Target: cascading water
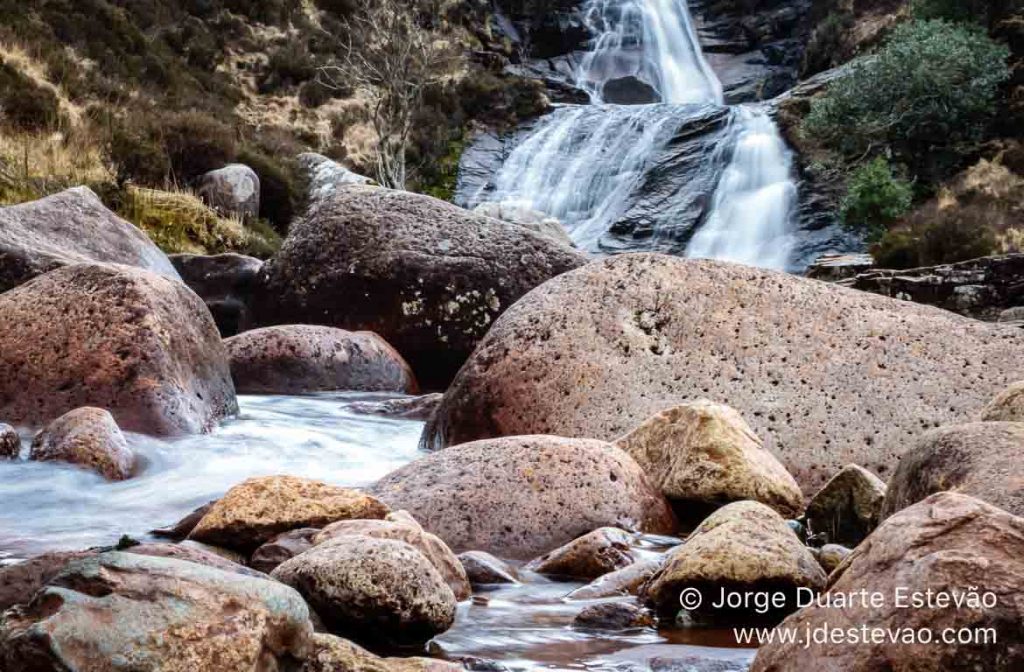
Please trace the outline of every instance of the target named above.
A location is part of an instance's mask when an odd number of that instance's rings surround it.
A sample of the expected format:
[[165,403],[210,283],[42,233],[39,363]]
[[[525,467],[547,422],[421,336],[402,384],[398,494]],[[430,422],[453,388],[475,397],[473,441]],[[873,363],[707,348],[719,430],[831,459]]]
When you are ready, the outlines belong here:
[[[460,203],[471,207],[483,201],[519,203],[561,219],[577,246],[593,252],[616,251],[609,233],[622,228],[649,249],[783,269],[790,267],[796,195],[791,155],[769,115],[758,106],[723,107],[722,86],[703,56],[686,0],[587,0],[582,14],[593,39],[572,73],[576,86],[589,96],[591,105],[562,105],[521,136],[496,172],[471,189],[463,189],[458,196]],[[692,133],[703,133],[706,141],[687,155],[681,148]]]

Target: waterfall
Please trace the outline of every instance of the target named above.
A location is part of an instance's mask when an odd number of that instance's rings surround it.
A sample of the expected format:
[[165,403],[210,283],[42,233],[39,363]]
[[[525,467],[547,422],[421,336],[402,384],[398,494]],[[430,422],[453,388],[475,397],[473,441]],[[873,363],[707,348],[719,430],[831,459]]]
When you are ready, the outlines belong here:
[[[589,95],[590,105],[561,105],[523,134],[487,181],[459,194],[459,203],[471,208],[482,201],[516,202],[560,219],[577,246],[592,252],[647,249],[735,261],[746,264],[783,269],[790,267],[797,190],[792,178],[792,158],[771,118],[759,106],[724,107],[721,84],[703,56],[686,0],[586,0],[582,12],[592,40],[572,73],[576,86]],[[694,123],[706,134],[702,147],[689,147],[685,161],[691,171],[673,185],[666,175],[675,165]],[[620,245],[608,240],[624,231],[639,243]],[[720,128],[713,124],[716,111],[722,120]]]

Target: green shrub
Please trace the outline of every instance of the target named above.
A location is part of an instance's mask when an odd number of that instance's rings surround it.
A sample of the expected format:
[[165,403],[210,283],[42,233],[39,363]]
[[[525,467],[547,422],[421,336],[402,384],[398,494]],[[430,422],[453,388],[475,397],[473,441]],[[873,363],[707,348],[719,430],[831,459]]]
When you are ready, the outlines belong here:
[[803,127],[807,134],[846,154],[860,154],[881,143],[888,144],[908,166],[925,166],[935,159],[927,154],[933,148],[980,140],[995,112],[998,88],[1009,77],[1007,48],[993,41],[978,28],[936,20],[915,22],[898,27],[878,54],[856,62],[850,74],[833,83],[826,94],[814,102]]
[[912,14],[917,18],[925,20],[932,19],[942,19],[955,22],[966,22],[979,23],[986,26],[991,25],[996,16],[1003,13],[1004,9],[1011,9],[1003,6],[1014,4],[1015,0],[1004,1],[996,0],[912,0]]
[[841,204],[840,216],[845,225],[852,229],[863,232],[870,241],[878,240],[892,224],[909,211],[913,198],[913,189],[909,183],[895,176],[888,162],[881,156],[854,171],[849,181],[847,193]]
[[271,93],[299,85],[314,78],[317,72],[317,64],[306,46],[301,43],[289,43],[274,50],[270,55],[267,69],[260,81],[260,93]]

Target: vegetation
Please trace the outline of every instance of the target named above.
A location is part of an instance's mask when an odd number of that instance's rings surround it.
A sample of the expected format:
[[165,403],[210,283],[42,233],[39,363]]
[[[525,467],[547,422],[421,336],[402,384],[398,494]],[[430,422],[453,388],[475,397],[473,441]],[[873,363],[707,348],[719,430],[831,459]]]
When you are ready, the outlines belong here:
[[911,184],[895,176],[887,160],[882,157],[878,157],[854,171],[849,181],[847,194],[841,205],[841,216],[845,225],[853,229],[864,232],[867,240],[874,242],[881,238],[888,229],[911,209],[913,197],[913,190]]

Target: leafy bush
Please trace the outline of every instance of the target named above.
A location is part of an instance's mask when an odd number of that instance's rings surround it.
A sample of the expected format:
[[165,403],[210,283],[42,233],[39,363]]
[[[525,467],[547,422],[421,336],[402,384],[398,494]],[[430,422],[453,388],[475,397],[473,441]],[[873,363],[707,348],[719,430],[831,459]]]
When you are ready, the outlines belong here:
[[892,224],[909,211],[913,198],[912,186],[906,181],[894,176],[889,164],[883,157],[878,157],[856,170],[850,179],[847,193],[841,204],[841,217],[845,225],[850,228],[864,232],[868,240],[878,240]]
[[973,22],[989,26],[1002,8],[997,5],[1006,5],[1013,4],[1013,0],[1009,2],[988,0],[913,0],[912,7],[913,15],[920,19],[941,19],[957,22]]
[[804,125],[805,133],[847,154],[860,154],[881,143],[889,144],[909,166],[922,166],[935,159],[927,154],[931,148],[979,140],[994,115],[998,87],[1010,77],[1007,65],[1008,49],[992,40],[979,29],[938,20],[915,22],[898,27],[878,54],[858,61],[850,74],[832,84],[825,96],[815,101]]

